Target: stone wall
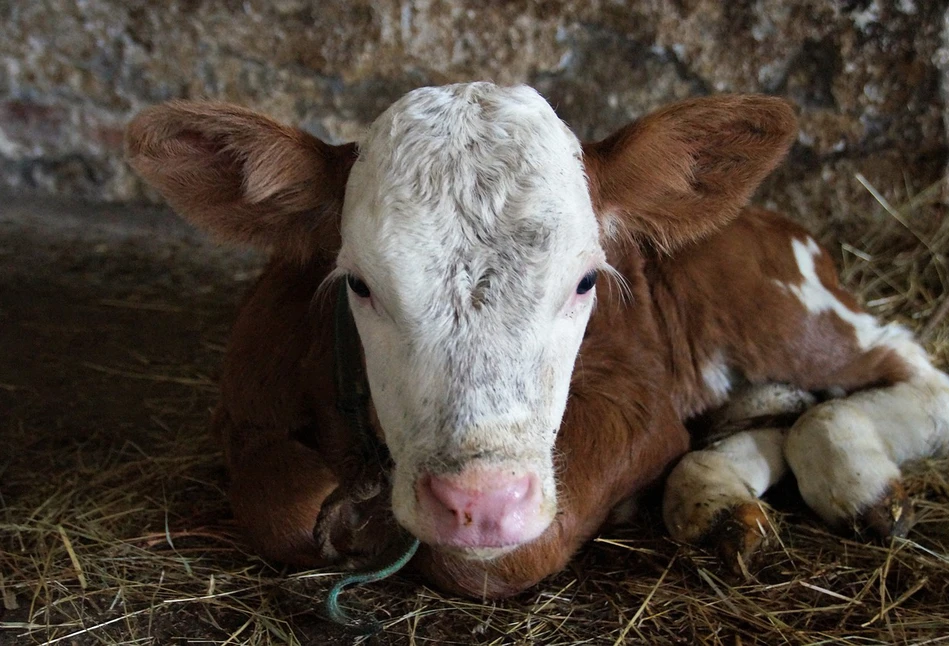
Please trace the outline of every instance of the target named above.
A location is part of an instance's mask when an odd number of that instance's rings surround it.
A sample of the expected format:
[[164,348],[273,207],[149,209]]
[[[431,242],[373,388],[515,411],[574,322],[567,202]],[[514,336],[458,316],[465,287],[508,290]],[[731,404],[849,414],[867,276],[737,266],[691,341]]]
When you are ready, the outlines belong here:
[[763,198],[808,218],[846,219],[872,210],[872,198],[853,176],[859,172],[896,202],[942,178],[947,158],[945,98],[949,91],[948,0],[560,0],[409,0],[385,2],[358,0],[169,0],[0,0],[0,185],[14,190],[113,201],[155,199],[122,163],[122,129],[129,116],[144,106],[172,98],[211,98],[249,105],[331,140],[353,139],[388,103],[415,86],[479,79],[536,86],[582,138],[600,137],[662,103],[688,96],[716,92],[762,92],[786,96],[798,106],[802,128],[789,163],[763,190]]

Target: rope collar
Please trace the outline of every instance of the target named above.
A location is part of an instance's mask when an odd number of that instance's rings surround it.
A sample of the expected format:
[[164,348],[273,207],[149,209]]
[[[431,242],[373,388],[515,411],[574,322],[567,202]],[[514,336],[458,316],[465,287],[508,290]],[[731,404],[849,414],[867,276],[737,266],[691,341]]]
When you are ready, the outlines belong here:
[[[369,415],[370,392],[364,366],[361,360],[359,336],[349,306],[346,280],[340,282],[334,316],[334,352],[337,393],[337,408],[344,417],[355,442],[357,458],[365,465],[373,465],[385,470],[390,461],[388,450],[379,440],[372,428]],[[372,634],[381,630],[382,625],[371,619],[357,619],[350,616],[340,607],[338,600],[342,591],[349,586],[379,581],[397,572],[409,562],[419,548],[419,541],[412,536],[407,546],[395,560],[376,569],[347,575],[331,588],[323,604],[324,612],[331,621],[361,634]]]
[[366,465],[377,465],[384,470],[389,460],[388,450],[377,438],[370,422],[369,413],[370,393],[365,369],[361,360],[360,341],[353,317],[349,307],[346,281],[340,281],[334,316],[334,344],[335,378],[337,390],[336,406],[345,419],[355,441],[358,458]]

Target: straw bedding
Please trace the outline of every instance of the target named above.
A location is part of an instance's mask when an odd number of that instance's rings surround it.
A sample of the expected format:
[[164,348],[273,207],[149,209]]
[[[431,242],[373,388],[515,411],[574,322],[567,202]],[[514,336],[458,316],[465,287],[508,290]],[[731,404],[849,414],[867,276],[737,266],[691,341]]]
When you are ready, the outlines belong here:
[[[703,550],[673,543],[664,533],[654,502],[647,502],[634,526],[608,530],[579,554],[571,568],[512,600],[485,603],[447,598],[401,576],[346,594],[345,605],[385,621],[385,634],[359,639],[325,623],[317,612],[319,601],[337,575],[332,571],[291,572],[266,564],[247,551],[229,517],[221,453],[204,429],[216,395],[215,376],[230,322],[259,260],[213,250],[189,237],[100,231],[86,225],[52,229],[40,219],[31,223],[0,222],[0,586],[0,644],[346,644],[358,642],[421,644],[802,644],[949,643],[949,460],[937,457],[912,466],[906,479],[917,506],[918,522],[908,539],[882,544],[826,532],[786,485],[771,495],[774,539],[761,569],[744,578],[729,576]],[[916,329],[942,368],[949,364],[948,221],[935,186],[896,208],[882,200],[879,211],[854,227],[838,223],[822,236],[838,255],[843,277],[873,312]]]

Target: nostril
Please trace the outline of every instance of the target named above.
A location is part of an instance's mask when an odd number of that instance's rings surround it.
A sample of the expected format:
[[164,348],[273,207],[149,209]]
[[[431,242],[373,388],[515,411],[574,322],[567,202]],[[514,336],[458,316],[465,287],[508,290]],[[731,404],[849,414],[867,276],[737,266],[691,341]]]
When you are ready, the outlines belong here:
[[520,475],[515,472],[473,469],[456,475],[446,476],[426,474],[417,481],[417,494],[421,512],[431,533],[431,541],[446,545],[477,547],[494,547],[521,543],[539,535],[551,521],[549,515],[544,511],[542,489],[538,478],[535,474]]
[[472,482],[460,481],[452,478],[430,475],[422,483],[436,504],[452,515],[459,526],[465,527],[486,522],[499,522],[505,515],[518,510],[526,505],[531,494],[532,484],[530,476],[511,476],[495,474],[483,474]]

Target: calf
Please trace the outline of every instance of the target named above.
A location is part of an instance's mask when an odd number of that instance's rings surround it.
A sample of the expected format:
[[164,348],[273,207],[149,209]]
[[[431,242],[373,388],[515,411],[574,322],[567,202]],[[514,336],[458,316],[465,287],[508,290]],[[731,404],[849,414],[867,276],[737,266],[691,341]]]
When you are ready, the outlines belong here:
[[[778,215],[745,206],[756,185],[782,160],[797,131],[793,111],[780,99],[757,96],[718,96],[685,101],[653,113],[600,142],[582,145],[533,89],[477,83],[414,90],[379,116],[359,145],[332,146],[252,112],[229,105],[177,102],[145,110],[128,128],[129,161],[184,217],[226,240],[269,248],[273,257],[242,309],[230,340],[213,427],[224,441],[234,512],[252,545],[267,558],[314,567],[376,553],[391,534],[390,517],[424,543],[413,565],[443,588],[488,598],[517,592],[564,567],[576,549],[689,449],[685,420],[723,404],[734,390],[742,394],[721,415],[730,420],[805,409],[813,391],[840,395],[808,410],[789,430],[759,422],[682,459],[669,478],[664,506],[667,525],[676,538],[697,542],[717,535],[726,557],[748,560],[760,542],[762,517],[756,498],[791,467],[807,503],[831,525],[866,519],[883,535],[905,531],[908,508],[899,485],[899,463],[945,446],[949,435],[949,382],[903,328],[877,325],[838,285],[830,258],[803,229]],[[387,447],[392,459],[374,453],[373,438]],[[360,406],[363,377],[371,394]]]

